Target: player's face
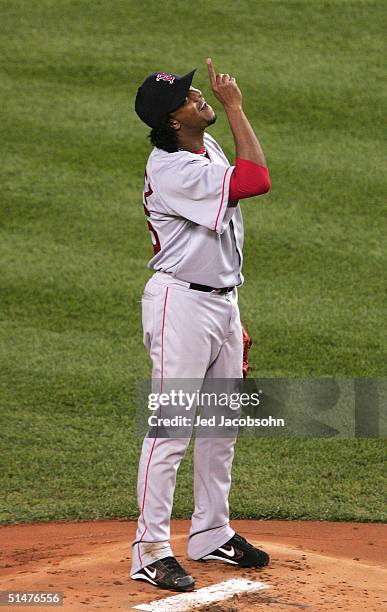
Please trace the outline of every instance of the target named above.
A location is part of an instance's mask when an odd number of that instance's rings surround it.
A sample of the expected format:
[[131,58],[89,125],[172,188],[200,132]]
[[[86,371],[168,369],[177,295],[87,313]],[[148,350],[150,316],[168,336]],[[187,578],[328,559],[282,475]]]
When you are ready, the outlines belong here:
[[175,111],[171,115],[181,126],[193,129],[201,130],[212,124],[216,121],[216,114],[210,105],[206,103],[206,102],[201,91],[193,87],[190,87],[185,102]]

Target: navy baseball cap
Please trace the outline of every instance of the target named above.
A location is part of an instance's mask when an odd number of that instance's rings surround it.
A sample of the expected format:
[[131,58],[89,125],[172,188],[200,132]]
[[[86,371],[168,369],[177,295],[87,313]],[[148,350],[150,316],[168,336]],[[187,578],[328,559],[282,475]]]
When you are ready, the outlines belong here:
[[184,103],[196,69],[181,77],[174,74],[162,72],[156,72],[147,77],[143,83],[138,89],[135,102],[135,108],[136,112],[142,121],[152,128],[158,127],[165,116],[169,113],[175,110]]

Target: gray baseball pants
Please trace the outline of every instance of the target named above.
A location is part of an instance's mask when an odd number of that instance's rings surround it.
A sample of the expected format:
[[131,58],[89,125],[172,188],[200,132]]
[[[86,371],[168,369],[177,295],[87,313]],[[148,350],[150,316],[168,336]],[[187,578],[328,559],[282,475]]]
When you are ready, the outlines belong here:
[[[210,293],[189,289],[189,283],[175,279],[167,274],[158,271],[147,283],[142,298],[142,317],[144,342],[152,360],[152,378],[159,384],[168,383],[168,379],[193,379],[205,381],[211,378],[242,378],[242,333],[236,289],[227,294]],[[136,535],[132,545],[132,560],[131,575],[155,561],[173,555],[170,543],[170,522],[177,471],[189,444],[190,438],[144,438],[139,465],[137,491],[140,513]],[[193,559],[199,559],[227,542],[235,534],[229,524],[229,509],[228,500],[231,483],[231,471],[236,437],[218,438],[196,438],[194,452],[194,492],[195,506],[191,521],[187,554]]]

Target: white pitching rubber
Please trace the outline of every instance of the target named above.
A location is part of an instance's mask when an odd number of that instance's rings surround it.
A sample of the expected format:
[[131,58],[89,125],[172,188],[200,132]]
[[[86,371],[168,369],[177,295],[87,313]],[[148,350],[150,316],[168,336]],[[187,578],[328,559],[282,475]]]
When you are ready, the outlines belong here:
[[187,593],[183,593],[147,603],[135,605],[133,608],[147,612],[176,612],[177,609],[180,612],[188,611],[207,604],[218,602],[231,597],[234,595],[257,591],[269,588],[269,585],[262,582],[252,581],[245,579],[231,579],[226,581]]

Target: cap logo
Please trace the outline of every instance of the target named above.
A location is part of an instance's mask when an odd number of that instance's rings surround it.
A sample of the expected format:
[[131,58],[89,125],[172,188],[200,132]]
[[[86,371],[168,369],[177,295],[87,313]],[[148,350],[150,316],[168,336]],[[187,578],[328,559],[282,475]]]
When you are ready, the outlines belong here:
[[166,81],[170,83],[172,85],[175,79],[175,76],[162,72],[160,73],[158,73],[156,77],[156,81]]

